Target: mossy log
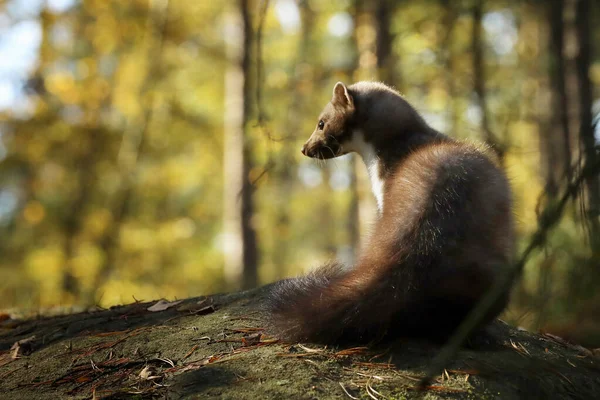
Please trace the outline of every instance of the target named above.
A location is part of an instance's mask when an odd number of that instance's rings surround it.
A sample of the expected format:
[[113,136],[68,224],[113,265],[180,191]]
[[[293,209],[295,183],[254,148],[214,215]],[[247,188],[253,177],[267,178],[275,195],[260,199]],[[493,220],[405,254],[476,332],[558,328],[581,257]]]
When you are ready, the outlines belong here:
[[464,348],[432,385],[423,390],[417,390],[418,383],[440,346],[431,343],[406,339],[376,346],[351,348],[327,347],[311,344],[283,344],[263,333],[261,328],[262,302],[267,287],[244,292],[187,299],[176,304],[161,303],[149,310],[156,302],[142,302],[100,310],[50,317],[0,322],[0,399],[53,399],[62,398],[85,399],[158,398],[179,399],[210,398],[233,399],[407,399],[415,398],[438,399],[450,398],[488,399],[600,399],[600,359],[593,351],[571,344],[551,335],[540,335],[513,328],[498,320],[487,330],[492,341]]

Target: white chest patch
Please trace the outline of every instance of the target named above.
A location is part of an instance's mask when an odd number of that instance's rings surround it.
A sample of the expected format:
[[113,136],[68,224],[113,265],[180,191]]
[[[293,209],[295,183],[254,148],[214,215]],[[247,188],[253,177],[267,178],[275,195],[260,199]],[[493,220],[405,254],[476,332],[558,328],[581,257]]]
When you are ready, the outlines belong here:
[[371,184],[372,191],[376,199],[379,212],[381,214],[383,210],[384,194],[384,181],[381,177],[381,163],[379,158],[376,153],[375,148],[364,140],[364,136],[362,131],[353,131],[352,140],[343,144],[343,149],[346,151],[355,151],[360,155],[366,165]]

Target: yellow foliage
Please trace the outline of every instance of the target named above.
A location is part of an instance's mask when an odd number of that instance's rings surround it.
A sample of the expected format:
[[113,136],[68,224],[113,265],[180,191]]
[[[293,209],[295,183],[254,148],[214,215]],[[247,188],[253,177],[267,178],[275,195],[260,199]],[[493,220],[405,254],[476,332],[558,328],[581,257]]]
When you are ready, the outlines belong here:
[[103,251],[96,245],[92,242],[83,242],[78,247],[75,257],[70,261],[72,268],[74,277],[78,279],[81,285],[89,290],[92,289],[91,286],[98,271],[100,265],[104,257]]
[[120,237],[121,240],[120,245],[125,251],[141,251],[148,250],[155,246],[157,241],[157,234],[155,230],[132,225],[133,224],[127,224],[122,227]]
[[271,72],[267,77],[266,83],[268,87],[275,89],[283,89],[287,86],[289,81],[287,73],[282,69],[277,69]]
[[448,93],[442,86],[435,86],[428,92],[427,103],[431,110],[437,112],[441,112],[448,107],[448,102],[449,98]]
[[27,158],[31,163],[35,164],[40,163],[43,159],[45,155],[48,150],[49,144],[46,140],[35,140],[30,142],[28,146],[24,149]]
[[590,81],[591,79],[593,85],[598,86],[600,86],[600,63],[596,62],[591,65],[589,75],[590,73]]
[[113,101],[118,110],[126,116],[132,118],[138,117],[141,113],[142,107],[140,103],[140,91],[147,69],[147,60],[144,54],[139,52],[133,52],[122,56],[119,67],[117,71],[116,84],[113,90]]
[[81,97],[81,93],[75,82],[74,77],[70,74],[63,72],[57,72],[51,74],[46,77],[45,84],[48,91],[58,97],[63,102],[67,104],[76,104],[80,102]]
[[403,41],[403,50],[408,54],[417,54],[426,49],[430,47],[430,44],[428,40],[420,34],[416,32],[413,32],[406,37]]
[[24,262],[28,276],[36,282],[39,289],[39,296],[43,305],[48,305],[57,304],[60,300],[60,296],[62,291],[60,287],[60,281],[63,263],[64,261],[62,253],[58,247],[43,247],[31,250],[28,254]]
[[112,52],[117,44],[115,35],[114,34],[119,28],[115,16],[107,12],[100,13],[94,25],[93,33],[91,36],[94,47],[99,54],[107,54]]
[[29,201],[23,210],[23,217],[28,224],[34,225],[40,223],[44,218],[46,214],[44,207],[40,202],[36,201]]
[[112,213],[107,209],[103,208],[101,209],[93,210],[90,214],[86,216],[84,224],[84,230],[91,238],[96,239],[101,238],[108,228],[112,222]]

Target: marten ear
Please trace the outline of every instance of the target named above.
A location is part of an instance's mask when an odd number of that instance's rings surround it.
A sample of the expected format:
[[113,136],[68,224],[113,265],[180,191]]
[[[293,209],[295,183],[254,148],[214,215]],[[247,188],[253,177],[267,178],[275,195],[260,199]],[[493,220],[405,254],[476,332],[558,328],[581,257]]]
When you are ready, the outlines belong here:
[[337,82],[334,87],[333,92],[332,103],[338,105],[345,107],[353,107],[354,103],[352,96],[348,91],[346,86],[341,82]]

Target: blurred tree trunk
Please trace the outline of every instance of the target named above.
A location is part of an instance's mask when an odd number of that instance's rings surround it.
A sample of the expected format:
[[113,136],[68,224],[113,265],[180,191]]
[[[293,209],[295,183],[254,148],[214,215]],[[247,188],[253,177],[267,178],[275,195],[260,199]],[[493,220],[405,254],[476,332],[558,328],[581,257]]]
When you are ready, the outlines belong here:
[[226,19],[226,45],[229,62],[225,76],[225,98],[224,161],[224,245],[225,253],[224,257],[225,279],[230,288],[251,288],[257,285],[258,252],[256,234],[252,221],[254,211],[252,186],[248,176],[252,167],[250,141],[247,132],[247,124],[250,112],[250,58],[252,42],[252,31],[248,0],[238,0],[236,7],[229,12]]
[[498,156],[502,163],[504,153],[504,147],[497,139],[490,128],[489,116],[487,108],[487,100],[485,86],[486,77],[485,73],[484,54],[483,31],[482,27],[483,5],[483,0],[475,0],[472,10],[473,28],[472,34],[473,74],[474,90],[480,111],[481,115],[481,129],[483,133],[484,139],[492,148]]
[[[349,189],[348,187],[349,196],[348,211],[346,221],[346,230],[348,243],[351,248],[348,259],[349,264],[353,264],[360,249],[361,243],[360,238],[361,226],[360,216],[361,218],[361,210],[365,211],[365,206],[361,204],[361,197],[359,191],[359,181],[356,169],[364,167],[357,162],[358,154],[351,154],[348,167],[349,181]],[[353,45],[355,54],[353,66],[351,67],[354,78],[354,82],[360,80],[360,61],[361,51],[364,51],[359,43],[358,33],[361,22],[361,15],[364,11],[360,0],[354,0],[352,7],[352,15],[354,26]]]
[[[66,303],[73,303],[73,298],[69,299],[64,297],[70,296],[76,298],[80,293],[80,283],[73,273],[73,260],[75,256],[76,236],[80,232],[83,208],[88,201],[90,192],[89,184],[92,180],[94,171],[94,163],[93,158],[97,151],[91,143],[86,143],[87,136],[79,135],[74,139],[78,141],[80,152],[71,167],[76,171],[76,182],[75,191],[72,195],[72,200],[69,205],[69,211],[65,216],[62,222],[63,239],[62,250],[64,259],[61,280],[61,298]],[[52,47],[51,42],[52,32],[56,21],[47,10],[42,10],[40,14],[42,41],[40,48],[40,60],[36,71],[27,83],[28,89],[43,97],[45,102],[48,102],[47,93],[45,89],[42,68],[52,62],[54,57],[51,51]],[[83,6],[75,21],[79,21],[85,17],[85,9]],[[78,23],[77,29],[81,34],[82,24]],[[93,135],[91,141],[95,140],[97,136]],[[86,43],[83,48],[88,48]],[[82,36],[76,35],[77,39]]]
[[393,51],[393,46],[394,36],[391,30],[390,21],[394,14],[399,2],[392,0],[376,0],[374,13],[376,36],[375,54],[377,61],[377,73],[378,79],[391,86],[397,87],[400,82],[396,73],[397,66],[398,62]]
[[[75,168],[78,172],[76,190],[67,215],[64,221],[64,228],[65,236],[63,249],[64,255],[64,266],[61,286],[62,286],[63,295],[67,294],[77,298],[80,294],[80,284],[74,273],[73,262],[74,262],[77,237],[81,230],[81,226],[84,215],[84,209],[91,197],[93,183],[95,179],[95,168],[96,164],[95,155],[101,151],[101,146],[97,145],[98,138],[104,133],[99,129],[94,129],[90,136],[85,136],[82,135],[77,139],[83,142],[82,145],[85,149],[76,161]],[[63,299],[68,303],[73,301],[73,299]],[[88,137],[91,143],[85,143]]]
[[454,55],[452,49],[452,38],[457,17],[457,13],[455,9],[456,3],[449,0],[441,0],[441,4],[444,9],[444,15],[443,19],[444,31],[445,36],[441,45],[441,55],[444,65],[444,73],[449,102],[447,117],[450,122],[450,127],[449,132],[453,135],[458,135],[459,129],[459,110],[458,105],[459,105],[455,81],[456,79],[454,68]]
[[[290,197],[293,193],[295,180],[293,174],[297,166],[295,155],[299,150],[291,144],[298,135],[302,135],[302,128],[304,96],[302,89],[307,87],[309,83],[306,70],[314,24],[314,13],[311,9],[307,0],[302,0],[298,3],[301,19],[301,30],[292,79],[290,86],[294,91],[288,113],[287,131],[284,139],[287,144],[283,146],[280,152],[280,161],[278,165],[278,200],[279,205],[276,218],[276,229],[275,244],[273,248],[273,261],[276,271],[276,276],[280,278],[288,275],[287,265],[289,261],[288,256],[288,241],[290,234]],[[304,132],[306,139],[311,132]]]
[[565,177],[570,178],[571,156],[571,151],[568,114],[567,110],[568,104],[565,79],[564,38],[565,31],[563,18],[564,6],[564,0],[551,0],[546,4],[548,15],[548,37],[549,61],[548,66],[549,92],[548,111],[544,112],[548,117],[540,136],[540,144],[543,158],[542,162],[545,178],[545,189],[548,196],[553,199],[557,194],[561,180]]
[[[587,165],[592,165],[598,156],[596,146],[592,114],[592,86],[589,76],[589,72],[592,48],[591,43],[590,14],[592,10],[590,0],[578,0],[576,4],[575,23],[576,34],[578,45],[578,52],[575,59],[578,84],[580,116],[579,125],[579,134]],[[600,184],[598,175],[589,177],[586,183],[587,203],[586,208],[589,225],[589,238],[595,261],[600,261]]]
[[[398,59],[393,50],[394,35],[391,30],[391,20],[400,2],[389,0],[377,0],[371,3],[367,3],[355,0],[352,7],[352,12],[355,29],[353,39],[354,48],[356,55],[354,64],[352,68],[355,80],[370,79],[374,76],[389,85],[399,88],[402,80],[397,71]],[[349,240],[354,250],[354,257],[360,246],[360,237],[361,215],[371,215],[374,203],[365,192],[361,188],[370,187],[365,173],[357,173],[357,169],[364,171],[364,166],[356,162],[357,155],[352,155],[349,166],[350,174],[350,198],[347,225],[347,229]],[[360,34],[365,29],[372,29],[376,32],[374,37]]]
[[[540,48],[547,49],[547,69],[545,77],[541,79],[542,83],[540,90],[542,94],[538,102],[539,112],[539,138],[541,171],[544,182],[544,194],[549,202],[556,201],[556,197],[565,178],[570,178],[571,154],[568,114],[567,109],[568,105],[565,78],[565,66],[564,49],[565,27],[563,16],[564,12],[564,0],[550,0],[545,5],[546,20],[540,22]],[[534,298],[529,300],[536,311],[533,326],[537,329],[541,328],[546,321],[552,288],[551,284],[556,260],[555,253],[547,251],[546,257],[538,266],[537,288]]]

